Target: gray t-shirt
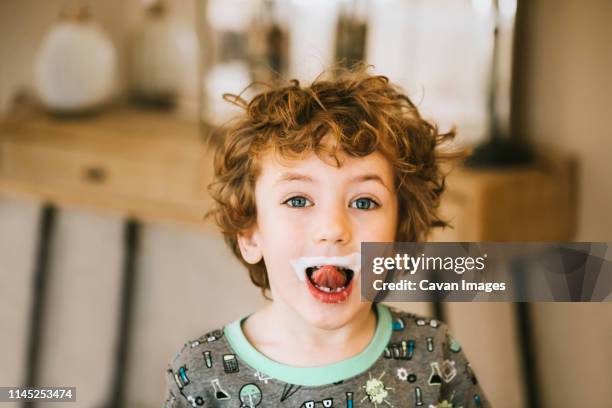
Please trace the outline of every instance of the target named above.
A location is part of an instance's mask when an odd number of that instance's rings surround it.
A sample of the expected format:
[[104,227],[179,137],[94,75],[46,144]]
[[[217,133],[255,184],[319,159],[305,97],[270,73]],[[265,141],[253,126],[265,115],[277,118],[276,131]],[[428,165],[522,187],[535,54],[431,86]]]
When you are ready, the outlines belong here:
[[388,307],[382,304],[375,304],[377,323],[375,334],[367,347],[360,354],[337,363],[318,367],[295,367],[277,363],[257,351],[246,339],[241,329],[241,319],[186,344],[176,355],[167,369],[168,388],[165,408],[192,407],[234,407],[238,408],[273,407],[317,408],[324,407],[440,407],[445,408],[490,407],[459,344],[449,333],[446,325],[436,320],[424,318]]

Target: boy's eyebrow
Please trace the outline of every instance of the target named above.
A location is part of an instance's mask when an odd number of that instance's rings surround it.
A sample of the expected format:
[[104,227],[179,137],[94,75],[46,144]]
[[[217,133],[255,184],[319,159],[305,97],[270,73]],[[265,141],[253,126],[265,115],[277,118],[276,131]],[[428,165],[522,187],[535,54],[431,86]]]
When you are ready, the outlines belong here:
[[[283,173],[275,183],[276,184],[286,181],[295,181],[314,182],[315,180],[310,176],[298,173],[286,172],[288,173]],[[371,173],[373,174],[366,174],[358,176],[352,179],[351,182],[358,182],[373,181],[377,182],[390,192],[391,192],[390,188],[385,184],[382,178],[379,175]]]

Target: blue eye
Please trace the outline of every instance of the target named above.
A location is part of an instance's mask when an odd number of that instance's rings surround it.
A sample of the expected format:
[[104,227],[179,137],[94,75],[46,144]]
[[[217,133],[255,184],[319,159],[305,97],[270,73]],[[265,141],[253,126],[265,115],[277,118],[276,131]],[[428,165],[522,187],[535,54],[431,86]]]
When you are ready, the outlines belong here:
[[300,208],[311,206],[312,204],[309,200],[302,196],[296,196],[290,198],[283,203],[283,204],[287,204],[289,207],[293,207]]
[[[373,200],[369,198],[360,198],[353,201],[350,205],[351,209],[352,208],[363,210],[371,210],[380,206]],[[297,208],[303,208],[312,206],[314,204],[309,200],[302,196],[295,196],[290,198],[282,203],[290,207]]]
[[371,210],[378,207],[379,205],[373,200],[369,198],[360,198],[355,200],[351,203],[350,207],[362,210]]

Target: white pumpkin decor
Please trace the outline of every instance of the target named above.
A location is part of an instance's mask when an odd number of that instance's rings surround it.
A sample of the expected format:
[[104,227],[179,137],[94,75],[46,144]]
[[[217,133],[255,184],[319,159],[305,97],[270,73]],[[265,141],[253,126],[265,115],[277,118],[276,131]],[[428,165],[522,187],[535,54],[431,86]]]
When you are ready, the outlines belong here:
[[189,99],[197,100],[198,50],[198,41],[194,28],[180,22],[176,19],[170,18],[164,2],[158,0],[151,2],[147,9],[147,14],[144,24],[134,37],[131,55],[131,83],[132,93],[137,101],[160,106],[172,106],[183,103]]
[[[250,0],[209,0],[207,4],[206,14],[208,18],[211,31],[215,39],[217,51],[211,65],[205,74],[203,86],[204,100],[204,108],[203,119],[206,124],[215,127],[220,126],[241,110],[223,99],[223,94],[227,93],[238,94],[251,83],[252,77],[246,54],[243,48],[251,21],[253,21],[253,14],[257,3]],[[251,89],[241,96],[248,99],[252,96]]]
[[[207,73],[205,85],[205,93],[208,98],[208,102],[206,116],[205,120],[212,126],[219,126],[228,121],[238,113],[242,110],[234,105],[223,99],[223,94],[227,93],[240,94],[242,90],[248,86],[252,80],[249,68],[244,61],[237,60],[233,60],[213,65]],[[241,96],[249,100],[253,96],[252,90],[248,90]]]
[[94,111],[107,102],[111,96],[116,79],[116,51],[110,39],[92,19],[83,7],[74,12],[62,14],[59,20],[44,37],[35,62],[35,83],[38,95],[43,104],[51,111],[59,113],[80,113]]

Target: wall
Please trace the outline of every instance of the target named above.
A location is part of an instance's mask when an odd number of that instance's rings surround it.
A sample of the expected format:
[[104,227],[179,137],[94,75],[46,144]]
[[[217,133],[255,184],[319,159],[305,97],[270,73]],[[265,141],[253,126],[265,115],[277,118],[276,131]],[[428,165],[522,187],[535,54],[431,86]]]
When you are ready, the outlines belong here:
[[[526,20],[523,46],[519,51],[519,80],[517,107],[518,122],[516,130],[531,140],[546,143],[575,154],[579,160],[580,174],[577,195],[578,208],[577,241],[612,241],[612,180],[612,162],[609,157],[612,147],[611,97],[612,93],[612,49],[609,44],[612,37],[612,2],[605,0],[529,0],[524,2]],[[612,303],[602,304],[566,304],[544,303],[534,305],[535,351],[543,402],[548,406],[609,406],[612,399],[612,347]]]
[[575,153],[579,159],[582,174],[580,178],[577,240],[612,240],[612,216],[607,216],[612,205],[612,182],[605,175],[611,173],[612,167],[607,154],[612,150],[612,129],[610,115],[610,106],[612,91],[612,53],[609,42],[612,37],[612,26],[608,23],[612,12],[612,3],[606,0],[575,1],[536,0],[526,3],[526,21],[524,46],[519,51],[521,80],[518,95],[517,114],[519,121],[517,131],[532,140],[551,144]]

